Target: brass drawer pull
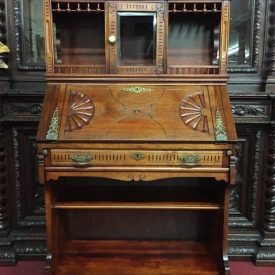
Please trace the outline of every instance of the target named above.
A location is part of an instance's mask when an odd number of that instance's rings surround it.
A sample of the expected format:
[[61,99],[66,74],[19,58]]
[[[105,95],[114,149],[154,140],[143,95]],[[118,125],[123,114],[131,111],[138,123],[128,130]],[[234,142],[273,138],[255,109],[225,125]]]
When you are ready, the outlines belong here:
[[197,166],[201,164],[199,163],[201,160],[201,156],[197,155],[183,155],[185,156],[181,156],[183,157],[179,159],[182,161],[182,165],[187,166]]
[[81,166],[85,166],[89,164],[93,159],[92,155],[88,153],[78,153],[71,155],[70,158],[75,164]]

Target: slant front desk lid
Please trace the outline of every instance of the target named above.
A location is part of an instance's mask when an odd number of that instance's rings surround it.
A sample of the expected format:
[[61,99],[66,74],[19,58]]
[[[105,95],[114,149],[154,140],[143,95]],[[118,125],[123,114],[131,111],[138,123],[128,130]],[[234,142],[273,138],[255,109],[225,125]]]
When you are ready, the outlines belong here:
[[49,85],[47,90],[42,113],[43,121],[39,125],[38,140],[42,141],[117,141],[187,141],[221,142],[237,140],[226,86],[210,85],[193,86],[189,85],[114,85],[63,85]]

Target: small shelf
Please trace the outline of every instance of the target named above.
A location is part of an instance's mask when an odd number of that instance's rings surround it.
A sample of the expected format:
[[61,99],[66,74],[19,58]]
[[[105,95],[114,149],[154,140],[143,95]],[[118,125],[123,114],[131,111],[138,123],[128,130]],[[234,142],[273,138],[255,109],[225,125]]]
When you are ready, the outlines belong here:
[[73,202],[61,202],[55,203],[54,208],[57,209],[135,209],[142,210],[146,209],[167,210],[178,210],[182,209],[183,210],[217,210],[222,209],[222,206],[217,203],[213,202],[101,202],[103,201],[97,202]]
[[99,275],[116,274],[122,275],[131,274],[139,275],[174,274],[184,274],[188,275],[197,274],[203,275],[208,274],[216,275],[220,274],[219,267],[215,258],[209,250],[207,243],[194,241],[102,241],[80,240],[74,240],[68,242],[63,251],[67,251],[61,257],[56,274],[60,275],[67,274],[101,274]]

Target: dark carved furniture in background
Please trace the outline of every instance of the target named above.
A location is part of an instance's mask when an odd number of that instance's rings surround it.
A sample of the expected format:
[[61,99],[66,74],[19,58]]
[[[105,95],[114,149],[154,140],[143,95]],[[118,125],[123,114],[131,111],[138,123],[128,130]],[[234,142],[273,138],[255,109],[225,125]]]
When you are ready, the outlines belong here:
[[[274,12],[275,0],[248,0],[242,1],[232,0],[232,20],[230,49],[229,88],[239,140],[238,144],[237,181],[231,197],[229,245],[229,254],[234,258],[250,257],[258,264],[275,264],[275,244],[274,191],[275,159],[274,154],[275,127],[274,121],[275,117],[274,108],[275,77],[274,56],[275,49],[274,36],[275,21]],[[0,263],[5,264],[13,264],[20,258],[44,258],[46,252],[43,191],[38,184],[36,166],[36,147],[35,138],[45,87],[43,58],[44,54],[38,49],[43,41],[40,22],[30,18],[42,11],[42,1],[0,0],[0,41],[8,45],[11,51],[6,61],[9,66],[9,70],[0,70],[1,83],[0,98]]]

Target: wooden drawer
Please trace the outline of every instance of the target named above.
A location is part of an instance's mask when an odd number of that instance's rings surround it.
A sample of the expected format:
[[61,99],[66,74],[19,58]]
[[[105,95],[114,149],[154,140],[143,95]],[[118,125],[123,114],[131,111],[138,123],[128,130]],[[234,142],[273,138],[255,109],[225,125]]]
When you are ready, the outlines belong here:
[[190,167],[199,166],[209,166],[222,167],[223,159],[223,151],[174,151],[156,151],[140,150],[136,151],[132,150],[75,150],[53,149],[48,156],[47,164],[51,166],[125,166],[186,166]]

